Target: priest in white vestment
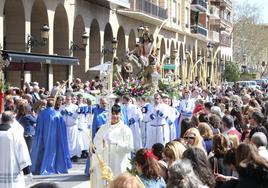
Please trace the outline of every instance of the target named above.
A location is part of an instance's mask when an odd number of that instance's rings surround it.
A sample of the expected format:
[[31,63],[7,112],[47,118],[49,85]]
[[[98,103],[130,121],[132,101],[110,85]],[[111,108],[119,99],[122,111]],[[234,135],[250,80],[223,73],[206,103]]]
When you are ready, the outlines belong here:
[[93,156],[93,187],[98,187],[100,188],[107,184],[107,181],[101,178],[101,173],[98,160],[95,154],[98,154],[102,160],[103,159],[106,164],[111,170],[113,174],[113,178],[115,178],[127,170],[127,167],[131,167],[130,163],[131,153],[133,149],[133,138],[131,129],[127,126],[121,121],[121,109],[119,105],[114,105],[112,108],[111,125],[107,124],[100,127],[100,128],[96,134],[94,140],[95,149],[96,149],[95,153]]
[[25,184],[23,172],[22,170],[31,165],[31,161],[26,143],[22,134],[14,128],[12,128],[14,119],[12,112],[4,112],[1,118],[2,122],[0,126],[0,176],[0,188],[24,188]]

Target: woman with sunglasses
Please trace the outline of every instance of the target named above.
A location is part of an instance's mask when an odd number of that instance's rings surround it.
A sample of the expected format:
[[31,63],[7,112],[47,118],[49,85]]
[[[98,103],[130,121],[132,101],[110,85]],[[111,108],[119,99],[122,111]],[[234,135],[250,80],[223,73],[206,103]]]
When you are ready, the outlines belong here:
[[201,135],[200,134],[199,130],[196,128],[191,128],[187,130],[184,135],[183,138],[188,147],[197,147],[201,149],[206,153],[205,146],[203,142],[203,139]]

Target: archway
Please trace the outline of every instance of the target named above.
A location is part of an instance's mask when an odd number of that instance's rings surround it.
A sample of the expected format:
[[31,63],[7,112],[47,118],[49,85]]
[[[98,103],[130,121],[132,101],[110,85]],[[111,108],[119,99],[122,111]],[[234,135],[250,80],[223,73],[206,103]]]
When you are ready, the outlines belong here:
[[[59,4],[56,9],[55,11],[54,20],[54,31],[53,36],[54,34],[54,54],[63,55],[69,55],[69,31],[67,14],[65,9],[63,5]],[[53,65],[53,74],[54,78],[53,80],[54,84],[56,81],[67,80],[68,76],[68,66],[64,65]]]
[[186,57],[186,63],[187,61],[186,66],[187,67],[186,70],[187,80],[190,80],[190,70],[191,60],[190,55],[192,54],[192,50],[190,44],[187,48],[186,54],[187,52]]
[[129,38],[128,45],[129,51],[133,50],[136,46],[136,38],[135,33],[133,29],[132,28],[129,34]]
[[174,54],[175,46],[173,39],[171,42],[170,51],[170,62],[171,64],[175,64],[175,58],[176,58]]
[[[25,15],[24,8],[23,4],[21,0],[7,0],[5,1],[4,10],[4,30],[4,41],[3,48],[6,50],[25,51]],[[20,83],[21,77],[22,76],[21,71],[8,70],[6,73],[6,79],[11,85],[15,86],[20,87]]]
[[183,78],[182,77],[182,64],[184,63],[183,59],[184,59],[183,44],[181,42],[179,50],[179,77]]
[[107,23],[105,27],[104,34],[104,53],[105,51],[104,56],[104,62],[111,61],[112,61],[113,54],[112,53],[112,47],[113,33],[112,28],[110,24],[111,23]]
[[83,46],[83,41],[82,36],[85,31],[85,25],[83,19],[81,15],[78,15],[75,20],[74,24],[73,33],[73,44],[78,46],[79,48],[81,47],[83,48],[79,49],[73,48],[73,56],[79,58],[80,63],[78,66],[74,66],[73,70],[73,74],[74,78],[79,78],[83,80],[81,81],[85,81],[88,79],[85,70],[86,70],[85,63],[85,59],[86,55],[85,50],[85,46]]
[[125,34],[124,30],[122,26],[120,26],[118,30],[117,37],[118,42],[117,51],[117,55],[118,59],[119,59],[123,58],[126,52],[125,38]]
[[[49,25],[48,24],[48,18],[46,5],[45,5],[43,0],[35,0],[35,1],[32,8],[31,17],[31,35],[38,40],[41,41],[41,35],[40,28],[45,24]],[[46,64],[41,64],[41,70],[39,71],[32,71],[31,74],[32,78],[30,80],[38,82],[41,87],[47,87],[48,85],[48,81],[47,77],[48,73],[48,65]],[[32,47],[31,51],[39,53],[48,54],[49,41],[47,41],[46,45],[37,45]]]
[[164,37],[163,39],[162,37],[160,48],[160,60],[162,63],[162,58],[165,53],[166,55],[166,50]]
[[[100,29],[98,21],[95,19],[94,19],[91,24],[90,27],[90,41],[89,39],[90,44],[89,67],[90,68],[95,66],[101,64],[101,58],[100,35]],[[98,75],[98,72],[92,71],[90,71],[90,77],[91,79]]]
[[193,70],[193,67],[197,60],[197,55],[198,51],[198,49],[196,53],[196,49],[195,46],[193,46],[192,53],[192,62],[190,62],[190,70],[189,71],[191,75],[191,71],[192,72],[192,75],[189,76],[193,76],[189,79],[192,81],[194,80],[196,73],[196,68],[193,72],[192,71]]

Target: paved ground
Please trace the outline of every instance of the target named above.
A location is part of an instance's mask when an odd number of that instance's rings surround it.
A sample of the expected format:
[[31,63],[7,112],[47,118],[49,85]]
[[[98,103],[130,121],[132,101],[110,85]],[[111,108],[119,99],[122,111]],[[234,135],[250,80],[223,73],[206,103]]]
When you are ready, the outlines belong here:
[[25,180],[26,182],[26,186],[29,187],[38,183],[43,182],[53,182],[58,184],[60,188],[90,188],[90,186],[89,177],[85,176],[84,174],[85,164],[85,160],[83,160],[77,163],[73,163],[73,165],[72,169],[70,169],[68,174],[58,174],[54,175],[40,176],[34,175],[31,180],[28,176]]

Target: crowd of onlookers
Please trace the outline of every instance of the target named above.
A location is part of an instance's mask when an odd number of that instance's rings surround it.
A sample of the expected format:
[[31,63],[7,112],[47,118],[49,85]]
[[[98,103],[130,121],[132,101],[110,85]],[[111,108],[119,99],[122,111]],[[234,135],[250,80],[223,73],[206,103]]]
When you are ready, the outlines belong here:
[[[169,104],[174,106],[179,104],[183,99],[187,92],[195,105],[193,109],[190,117],[181,118],[180,123],[180,137],[177,138],[165,144],[156,143],[150,148],[144,148],[137,150],[133,159],[133,168],[136,176],[129,173],[125,173],[116,178],[109,186],[112,188],[127,188],[131,187],[136,188],[142,187],[151,188],[163,187],[174,188],[203,188],[207,187],[212,188],[248,188],[268,188],[268,152],[267,148],[268,132],[268,98],[265,91],[234,87],[210,87],[204,89],[194,86],[178,87],[178,92],[181,97],[178,101],[171,99]],[[16,119],[23,125],[29,125],[29,121],[32,126],[24,127],[24,136],[29,150],[32,141],[32,137],[35,133],[36,116],[46,105],[45,98],[55,96],[59,91],[61,95],[71,94],[75,91],[93,93],[102,89],[100,82],[97,78],[89,82],[83,82],[79,79],[74,80],[70,87],[63,86],[63,82],[57,82],[51,91],[47,91],[39,86],[36,82],[25,84],[24,90],[11,88],[6,91],[4,110],[8,110],[13,111],[16,115]]]
[[[237,188],[258,187],[263,188],[268,187],[268,152],[267,148],[268,132],[268,99],[264,91],[241,88],[228,88],[212,87],[203,91],[199,88],[195,87],[190,87],[191,98],[196,98],[192,116],[181,121],[181,137],[165,144],[156,143],[152,148],[146,148],[138,150],[133,160],[137,176],[134,177],[127,173],[123,174],[112,182],[111,188],[130,187],[164,187],[172,188],[177,187],[183,188],[196,187],[207,187]],[[181,88],[181,94],[183,99],[185,92],[189,92],[189,89]],[[202,93],[204,92],[207,94],[205,99]],[[199,94],[195,97],[195,93]]]

